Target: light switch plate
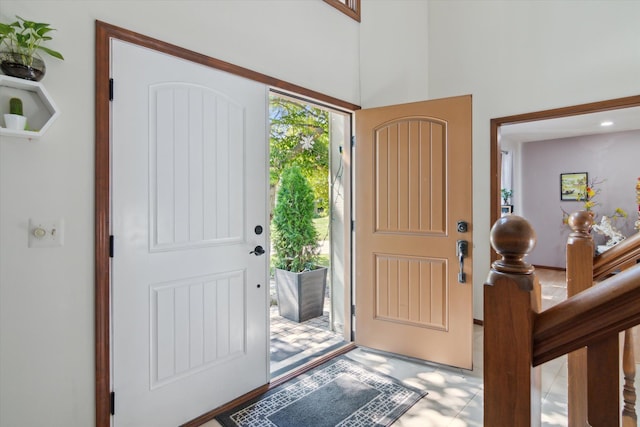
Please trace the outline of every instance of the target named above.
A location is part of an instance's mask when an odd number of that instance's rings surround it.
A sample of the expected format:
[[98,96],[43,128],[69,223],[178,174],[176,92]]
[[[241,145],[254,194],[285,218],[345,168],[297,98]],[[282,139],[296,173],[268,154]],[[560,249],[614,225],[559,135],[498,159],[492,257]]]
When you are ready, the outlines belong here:
[[28,248],[42,248],[59,247],[63,246],[64,240],[64,223],[63,219],[43,220],[29,219],[28,236]]

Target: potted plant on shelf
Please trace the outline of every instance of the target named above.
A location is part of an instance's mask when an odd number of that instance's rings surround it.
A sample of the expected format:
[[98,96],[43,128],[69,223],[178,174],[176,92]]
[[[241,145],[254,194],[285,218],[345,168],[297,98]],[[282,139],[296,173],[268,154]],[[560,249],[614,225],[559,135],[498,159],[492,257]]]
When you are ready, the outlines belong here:
[[314,194],[311,186],[298,166],[290,166],[283,171],[278,189],[273,219],[273,239],[275,275],[277,299],[280,315],[293,321],[300,322],[322,315],[326,285],[327,268],[316,266],[319,250],[318,234],[313,223],[314,211]]
[[512,190],[503,188],[502,187],[501,192],[503,203],[504,205],[508,205],[509,200],[511,197],[513,193]]
[[7,129],[18,130],[24,130],[26,127],[26,118],[23,114],[23,107],[21,99],[15,97],[10,99],[9,104],[9,113],[4,115],[5,126]]
[[45,64],[38,52],[40,51],[62,60],[63,56],[58,52],[42,45],[43,42],[51,40],[50,32],[54,30],[49,24],[29,21],[17,16],[17,20],[11,24],[0,23],[0,68],[7,75],[28,80],[39,81],[43,78],[46,70]]

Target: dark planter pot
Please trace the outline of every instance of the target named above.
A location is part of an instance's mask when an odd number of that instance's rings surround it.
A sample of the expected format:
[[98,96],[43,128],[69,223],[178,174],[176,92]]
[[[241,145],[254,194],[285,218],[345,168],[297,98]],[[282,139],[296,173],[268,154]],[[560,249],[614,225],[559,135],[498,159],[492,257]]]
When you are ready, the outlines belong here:
[[314,270],[297,273],[284,270],[276,269],[275,273],[276,289],[279,313],[283,317],[296,322],[302,322],[317,317],[322,316],[326,286],[327,268],[321,267]]
[[45,76],[46,68],[44,61],[36,54],[31,58],[31,63],[25,63],[28,58],[25,58],[25,56],[15,52],[0,52],[0,67],[5,74],[10,76],[33,81],[39,81]]

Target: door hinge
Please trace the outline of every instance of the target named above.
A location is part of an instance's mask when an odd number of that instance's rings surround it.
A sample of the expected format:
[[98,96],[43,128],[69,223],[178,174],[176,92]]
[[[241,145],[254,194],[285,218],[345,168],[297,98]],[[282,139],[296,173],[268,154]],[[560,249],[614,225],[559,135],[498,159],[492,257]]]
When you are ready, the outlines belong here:
[[114,237],[115,236],[111,235],[109,237],[109,257],[112,258],[114,257]]
[[351,220],[351,231],[353,232],[355,229],[355,220]]
[[355,315],[355,311],[356,309],[355,304],[352,304],[351,307],[351,325],[350,338],[352,342],[355,342],[355,330],[354,325],[355,319],[354,321]]
[[112,391],[110,394],[110,413],[111,415],[115,415],[115,392]]
[[356,140],[355,135],[352,135],[351,138],[351,146],[354,147],[355,147]]
[[109,100],[112,101],[113,101],[114,93],[114,82],[113,78],[110,78],[109,81]]

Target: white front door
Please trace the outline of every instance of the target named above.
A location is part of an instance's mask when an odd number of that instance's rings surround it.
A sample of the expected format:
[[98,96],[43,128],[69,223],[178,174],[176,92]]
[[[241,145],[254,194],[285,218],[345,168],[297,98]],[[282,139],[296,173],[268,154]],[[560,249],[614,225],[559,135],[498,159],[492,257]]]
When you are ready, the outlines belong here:
[[112,105],[112,233],[115,239],[112,266],[112,377],[115,396],[114,426],[175,426],[190,420],[268,382],[268,254],[249,254],[258,245],[268,249],[267,226],[267,88],[262,84],[132,44],[112,40],[111,72],[115,87]]

